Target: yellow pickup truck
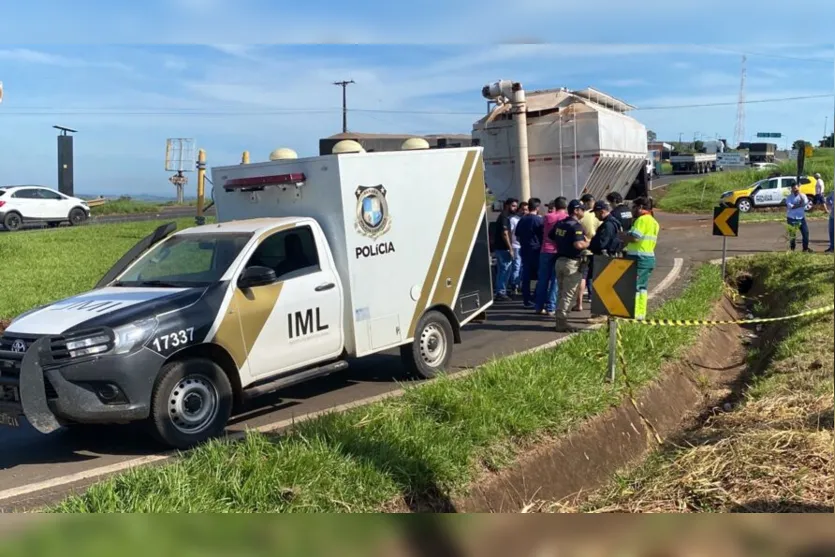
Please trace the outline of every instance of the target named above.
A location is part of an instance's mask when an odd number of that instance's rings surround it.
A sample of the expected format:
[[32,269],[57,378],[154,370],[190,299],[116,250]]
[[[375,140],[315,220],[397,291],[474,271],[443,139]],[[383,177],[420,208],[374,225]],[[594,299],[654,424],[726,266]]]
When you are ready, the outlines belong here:
[[[720,204],[729,207],[736,207],[745,214],[755,208],[764,207],[772,207],[784,205],[793,185],[797,183],[797,178],[793,176],[779,176],[763,179],[744,189],[724,192],[720,198]],[[812,209],[816,180],[811,177],[802,176],[800,189],[808,198],[806,208],[807,212]]]

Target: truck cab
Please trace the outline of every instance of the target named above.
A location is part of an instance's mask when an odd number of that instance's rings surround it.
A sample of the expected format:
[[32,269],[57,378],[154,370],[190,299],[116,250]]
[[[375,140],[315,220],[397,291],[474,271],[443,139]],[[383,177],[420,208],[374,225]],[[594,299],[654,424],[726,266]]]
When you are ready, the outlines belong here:
[[[417,378],[430,378],[447,368],[454,344],[461,342],[460,328],[480,317],[493,302],[482,163],[480,147],[406,153],[376,153],[319,157],[214,169],[216,182],[224,189],[215,195],[219,222],[178,231],[164,224],[126,253],[91,291],[24,313],[13,320],[0,339],[0,425],[16,426],[21,415],[44,434],[66,425],[146,421],[155,437],[171,447],[188,448],[222,433],[237,403],[296,383],[347,368],[347,359],[399,348],[407,371]],[[427,192],[437,201],[421,211],[414,211]]]

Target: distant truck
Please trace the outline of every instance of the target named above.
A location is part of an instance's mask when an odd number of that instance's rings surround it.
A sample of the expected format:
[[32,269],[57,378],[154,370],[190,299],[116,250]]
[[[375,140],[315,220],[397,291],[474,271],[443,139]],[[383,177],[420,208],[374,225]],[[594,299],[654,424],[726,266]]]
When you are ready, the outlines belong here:
[[774,162],[777,149],[777,145],[773,143],[749,143],[749,163],[762,162]]
[[708,173],[716,170],[717,154],[685,153],[673,152],[670,158],[670,162],[672,166],[673,174],[699,174]]

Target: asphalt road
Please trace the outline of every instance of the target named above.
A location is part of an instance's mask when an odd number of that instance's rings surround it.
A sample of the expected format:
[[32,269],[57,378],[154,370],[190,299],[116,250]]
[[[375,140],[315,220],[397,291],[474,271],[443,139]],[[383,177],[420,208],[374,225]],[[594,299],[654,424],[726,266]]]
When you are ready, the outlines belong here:
[[[8,511],[30,509],[58,499],[68,491],[82,489],[108,472],[155,459],[161,450],[133,425],[80,431],[60,430],[44,437],[24,423],[19,429],[0,428],[0,510]],[[377,396],[398,389],[405,378],[397,353],[385,353],[354,362],[347,372],[319,379],[266,396],[258,400],[241,415],[233,418],[229,431],[261,427]],[[476,366],[493,358],[546,344],[564,336],[554,333],[549,319],[537,316],[521,308],[517,301],[494,305],[487,322],[466,327],[462,334],[464,343],[456,346],[452,364],[456,371]],[[662,231],[658,251],[658,269],[653,273],[650,286],[652,290],[672,271],[676,257],[683,260],[682,274],[686,275],[694,262],[708,261],[721,256],[721,240],[711,236],[709,218],[701,216],[661,214]],[[783,232],[781,223],[743,224],[741,237],[728,240],[728,255],[786,249],[780,238]],[[826,247],[826,221],[810,222],[814,249],[821,251]]]

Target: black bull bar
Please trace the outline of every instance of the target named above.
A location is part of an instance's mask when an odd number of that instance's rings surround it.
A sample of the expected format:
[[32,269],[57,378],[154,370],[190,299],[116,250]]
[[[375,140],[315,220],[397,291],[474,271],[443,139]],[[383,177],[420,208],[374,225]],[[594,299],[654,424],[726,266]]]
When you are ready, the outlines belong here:
[[[3,386],[4,390],[8,387],[17,387],[20,404],[16,409],[23,414],[29,423],[37,430],[42,433],[47,434],[59,429],[61,425],[56,417],[50,409],[47,402],[44,371],[42,362],[52,362],[51,351],[51,337],[42,337],[30,345],[26,352],[19,352],[0,350],[0,359],[5,365],[0,376],[0,382]],[[8,374],[7,367],[13,368],[18,367],[19,371],[18,377],[14,377],[14,373]],[[4,402],[3,406],[9,407],[9,402]],[[7,365],[12,362],[12,366]]]

